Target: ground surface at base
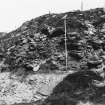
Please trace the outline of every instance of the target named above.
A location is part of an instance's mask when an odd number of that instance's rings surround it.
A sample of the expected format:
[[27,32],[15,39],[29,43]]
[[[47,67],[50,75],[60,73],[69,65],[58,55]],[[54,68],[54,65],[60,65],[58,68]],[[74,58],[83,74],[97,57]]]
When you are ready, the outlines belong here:
[[[6,73],[1,73],[0,76],[0,105],[10,105],[14,104],[19,105],[32,105],[34,104],[30,102],[32,102],[42,99],[46,98],[51,92],[52,90],[55,86],[56,85],[67,75],[67,73],[63,74],[38,74],[28,75],[26,79],[22,82],[20,81],[21,79],[21,77],[17,77],[14,75],[11,76],[11,79],[10,77],[10,73],[8,72],[4,72]],[[27,103],[27,104],[23,104],[23,103]],[[31,104],[28,104],[29,102]]]

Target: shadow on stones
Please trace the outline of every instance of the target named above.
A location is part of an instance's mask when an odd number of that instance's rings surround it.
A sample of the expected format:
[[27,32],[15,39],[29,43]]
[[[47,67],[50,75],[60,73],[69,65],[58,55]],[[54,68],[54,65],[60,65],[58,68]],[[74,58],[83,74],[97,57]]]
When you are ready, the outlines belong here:
[[94,80],[101,81],[104,79],[99,75],[92,71],[78,71],[80,72],[76,72],[72,74],[70,74],[63,79],[64,80],[60,82],[53,90],[53,91],[50,96],[46,99],[42,105],[77,105],[81,100],[84,103],[89,101],[93,103],[101,103],[103,102],[104,104],[101,105],[104,105],[105,103],[104,101],[105,99],[104,94],[105,96],[105,86],[101,87],[95,87],[97,86],[93,84],[93,82]]

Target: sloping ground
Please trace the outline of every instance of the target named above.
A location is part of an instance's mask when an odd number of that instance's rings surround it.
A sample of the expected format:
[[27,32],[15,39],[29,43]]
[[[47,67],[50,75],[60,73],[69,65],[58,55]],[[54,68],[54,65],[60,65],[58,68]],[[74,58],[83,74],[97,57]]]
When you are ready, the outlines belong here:
[[[1,105],[6,104],[10,105],[15,103],[21,103],[20,105],[24,102],[25,104],[34,100],[35,101],[40,99],[47,98],[42,104],[47,105],[62,105],[90,105],[94,103],[93,105],[101,105],[101,103],[95,101],[99,97],[99,102],[102,98],[102,105],[105,105],[103,101],[105,98],[104,90],[105,90],[104,86],[105,68],[105,13],[102,8],[97,8],[92,10],[82,11],[77,11],[58,14],[47,14],[36,18],[26,22],[20,27],[12,32],[8,33],[0,38],[0,63],[1,61],[0,70],[2,72],[0,75],[1,90],[0,97],[1,101]],[[97,80],[96,78],[90,79],[91,76],[86,76],[83,72],[83,76],[79,75],[74,78],[74,84],[71,84],[72,79],[66,81],[65,83],[65,78],[62,82],[61,79],[68,74],[58,74],[63,71],[69,72],[71,70],[80,72],[83,71],[93,71],[98,74],[104,80]],[[65,85],[66,83],[70,86],[63,88],[59,87],[64,90],[67,89],[67,90],[73,87],[79,83],[80,87],[77,87],[77,91],[75,91],[71,94],[65,94],[66,91],[62,93],[52,95],[48,96],[55,86],[59,86],[63,82]],[[67,39],[68,61],[68,66],[67,71],[65,69],[65,52],[64,29],[64,19],[63,21],[64,16],[67,16]],[[69,95],[77,96],[79,99],[81,95],[82,98],[87,97],[83,100],[74,100],[76,99],[71,100],[71,96]],[[87,83],[85,88],[80,88],[84,85],[83,80]],[[95,85],[93,87],[93,82],[97,82],[96,86],[100,86],[96,89]],[[88,98],[91,98],[91,92],[92,94],[92,102]],[[88,85],[88,79],[91,80]],[[4,71],[10,71],[7,73]],[[95,97],[98,93],[98,95],[95,99]],[[25,76],[28,74],[30,76]],[[31,103],[33,105],[36,103]],[[100,94],[100,90],[102,90],[101,92]],[[72,75],[69,76],[72,77]],[[60,82],[60,84],[57,83]]]
[[21,78],[23,77],[17,77],[14,75],[10,75],[10,73],[8,72],[4,72],[6,73],[1,73],[0,76],[0,105],[11,105],[17,103],[15,104],[22,103],[29,103],[34,102],[36,101],[45,99],[52,91],[53,89],[56,85],[57,84],[67,75],[67,73],[63,74],[38,74],[28,75],[28,76],[25,80],[24,78],[24,82],[21,82]]
[[[20,27],[17,29],[11,32],[6,34],[4,37],[0,38],[0,51],[1,61],[5,58],[4,62],[7,67],[8,68],[4,67],[3,70],[8,69],[11,71],[17,71],[20,69],[24,70],[28,70],[32,71],[36,68],[38,69],[35,71],[47,72],[56,70],[63,71],[65,70],[65,58],[64,27],[64,21],[63,17],[67,15],[67,39],[68,59],[68,70],[78,70],[85,67],[86,68],[91,68],[91,65],[97,66],[101,64],[100,61],[101,59],[103,64],[103,62],[105,57],[105,36],[104,38],[105,30],[105,13],[102,8],[98,8],[94,9],[85,11],[77,11],[58,14],[47,14],[36,18],[26,22]],[[96,61],[98,62],[93,62]]]

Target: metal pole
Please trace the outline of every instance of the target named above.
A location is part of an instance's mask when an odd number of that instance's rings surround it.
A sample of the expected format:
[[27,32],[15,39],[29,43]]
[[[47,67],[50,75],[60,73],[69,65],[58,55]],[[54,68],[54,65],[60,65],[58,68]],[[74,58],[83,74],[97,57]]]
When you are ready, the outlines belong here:
[[66,70],[67,72],[68,64],[68,58],[67,60],[68,56],[67,45],[67,34],[66,36],[67,32],[66,23],[66,17],[64,20],[65,32],[65,48],[66,60]]

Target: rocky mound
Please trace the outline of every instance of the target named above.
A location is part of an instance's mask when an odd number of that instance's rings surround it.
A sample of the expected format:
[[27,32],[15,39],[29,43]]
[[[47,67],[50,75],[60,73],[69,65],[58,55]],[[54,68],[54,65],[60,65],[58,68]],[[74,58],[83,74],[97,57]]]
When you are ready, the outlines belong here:
[[105,36],[104,38],[105,30],[105,13],[102,8],[95,8],[97,9],[93,9],[85,11],[77,11],[58,14],[47,14],[36,18],[26,22],[20,27],[18,29],[6,34],[6,35],[0,38],[0,51],[1,61],[4,62],[5,67],[1,67],[1,71],[7,69],[11,71],[17,71],[21,69],[27,71],[38,71],[42,72],[59,71],[65,71],[65,49],[64,32],[65,34],[64,27],[64,17],[67,16],[67,39],[68,61],[68,70],[77,70],[87,68],[91,69],[103,67],[104,66],[105,44]]
[[[26,22],[20,27],[17,29],[0,37],[0,68],[1,72],[4,71],[10,71],[20,76],[21,74],[25,78],[23,74],[32,73],[39,73],[59,72],[64,71],[69,72],[71,70],[76,73],[70,74],[61,82],[55,87],[52,93],[42,104],[45,105],[81,105],[85,104],[86,105],[92,105],[90,104],[99,105],[104,105],[105,95],[105,84],[104,80],[105,74],[105,13],[103,8],[97,8],[85,11],[79,11],[69,12],[57,14],[47,14],[36,18]],[[64,20],[64,16],[67,16],[66,20],[67,30],[67,34],[68,66],[67,71],[66,71],[65,66],[65,40],[64,33],[65,35]]]

